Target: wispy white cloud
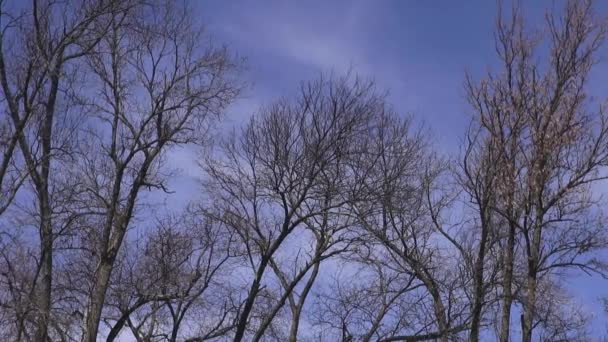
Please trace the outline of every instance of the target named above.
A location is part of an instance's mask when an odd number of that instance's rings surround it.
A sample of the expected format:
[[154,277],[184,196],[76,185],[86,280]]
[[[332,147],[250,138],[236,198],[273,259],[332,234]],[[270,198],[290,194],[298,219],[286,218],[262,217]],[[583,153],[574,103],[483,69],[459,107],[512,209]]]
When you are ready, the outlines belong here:
[[260,7],[241,6],[230,10],[229,15],[232,19],[231,24],[219,27],[240,45],[250,45],[271,55],[267,58],[284,58],[288,60],[287,67],[297,64],[301,64],[322,70],[343,70],[353,65],[370,73],[372,68],[366,59],[367,43],[363,36],[377,29],[369,18],[382,9],[378,4],[360,1],[344,3],[344,7],[330,1],[325,8],[281,5]]

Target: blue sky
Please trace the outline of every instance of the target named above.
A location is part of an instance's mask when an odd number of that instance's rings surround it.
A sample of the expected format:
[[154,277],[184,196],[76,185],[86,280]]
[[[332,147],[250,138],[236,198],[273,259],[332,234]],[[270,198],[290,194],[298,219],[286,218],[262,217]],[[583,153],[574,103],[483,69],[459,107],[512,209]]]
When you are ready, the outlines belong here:
[[[210,33],[217,42],[225,43],[247,59],[246,77],[253,85],[245,101],[234,107],[230,118],[239,118],[250,114],[252,105],[269,101],[279,96],[292,94],[296,89],[299,81],[313,78],[321,71],[343,71],[351,67],[360,74],[374,77],[380,87],[390,90],[390,101],[401,113],[413,113],[432,127],[442,145],[450,145],[457,140],[467,119],[468,108],[463,98],[462,83],[465,67],[477,74],[482,73],[495,60],[494,55],[492,30],[497,6],[491,1],[417,1],[299,1],[204,1],[198,5]],[[542,7],[530,8],[535,15],[542,14]]]
[[[447,155],[456,154],[471,112],[464,98],[463,81],[466,69],[476,76],[481,76],[496,63],[493,35],[497,6],[494,1],[362,1],[234,1],[206,0],[197,3],[195,9],[215,42],[226,45],[246,60],[243,78],[250,84],[242,98],[230,108],[227,119],[227,126],[239,125],[261,105],[266,104],[281,96],[289,96],[295,93],[300,81],[314,79],[321,72],[334,71],[340,73],[351,68],[361,75],[375,78],[380,88],[389,90],[389,100],[398,112],[412,115],[431,130],[438,150]],[[169,159],[184,172],[173,183],[175,194],[171,195],[170,205],[178,207],[200,192],[197,181],[196,152],[187,148],[173,152]],[[570,287],[592,310],[599,310],[594,303],[606,284],[596,280],[582,279],[570,282]],[[564,1],[527,1],[523,6],[525,15],[533,27],[542,28],[544,10]],[[601,94],[604,88],[603,81],[607,68],[601,64],[591,79],[592,93]],[[607,3],[602,3],[600,10],[607,14]],[[604,324],[598,321],[595,325],[595,329],[603,329]]]

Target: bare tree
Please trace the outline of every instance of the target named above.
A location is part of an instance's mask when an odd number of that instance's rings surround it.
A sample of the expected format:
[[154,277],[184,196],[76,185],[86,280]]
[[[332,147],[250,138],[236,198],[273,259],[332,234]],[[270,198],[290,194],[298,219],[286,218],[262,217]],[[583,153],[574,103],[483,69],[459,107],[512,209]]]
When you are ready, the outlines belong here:
[[[466,291],[470,307],[470,328],[469,341],[479,341],[486,306],[495,300],[487,296],[496,285],[497,268],[494,248],[498,241],[498,227],[502,224],[499,217],[493,211],[498,194],[496,187],[502,164],[501,154],[495,137],[491,134],[487,134],[486,121],[473,121],[467,132],[462,159],[454,163],[453,174],[446,178],[458,191],[443,191],[443,198],[433,201],[432,193],[427,190],[427,198],[431,219],[436,230],[458,254],[464,278],[472,283]],[[450,222],[442,216],[445,211],[461,211],[463,216],[458,223]],[[470,99],[474,99],[476,95],[470,94]]]
[[[489,80],[477,85],[467,76],[466,87],[468,100],[475,113],[470,127],[466,135],[464,153],[460,169],[457,175],[458,182],[472,205],[472,210],[478,231],[477,255],[467,257],[468,249],[462,245],[457,246],[471,269],[474,289],[472,299],[471,340],[479,340],[483,308],[486,302],[485,295],[496,287],[494,276],[487,279],[485,267],[488,262],[494,264],[490,274],[496,276],[498,264],[503,263],[503,292],[502,325],[508,329],[501,332],[501,341],[508,341],[508,332],[511,304],[513,300],[511,287],[512,283],[516,228],[515,223],[518,219],[518,202],[515,184],[517,180],[516,166],[519,150],[517,144],[522,133],[524,119],[516,115],[512,102],[515,98],[502,84],[490,76]],[[494,246],[505,252],[500,257],[487,259],[488,253],[492,253]],[[498,207],[505,217],[495,212]]]
[[362,144],[363,148],[358,164],[358,180],[368,192],[366,200],[356,204],[353,208],[365,240],[370,242],[370,250],[380,254],[376,258],[384,259],[385,266],[405,275],[412,275],[426,292],[427,307],[433,309],[416,313],[426,319],[421,330],[405,335],[394,336],[385,340],[425,340],[438,339],[445,341],[465,328],[467,320],[463,304],[458,298],[463,295],[464,283],[457,279],[465,280],[457,263],[438,262],[444,258],[453,258],[451,251],[443,250],[437,246],[442,235],[436,232],[435,224],[438,208],[445,206],[446,197],[438,187],[438,181],[443,169],[442,163],[434,156],[423,133],[412,131],[410,120],[401,120],[389,113],[380,116],[377,124]]
[[[231,254],[233,237],[220,226],[209,222],[202,222],[195,216],[189,214],[179,218],[169,218],[161,220],[157,229],[147,234],[147,241],[142,248],[136,248],[143,242],[127,243],[128,249],[118,261],[109,290],[108,306],[116,308],[105,315],[104,322],[111,326],[106,341],[113,341],[118,337],[125,326],[129,326],[135,335],[139,329],[134,328],[145,326],[153,327],[154,335],[166,341],[174,341],[185,339],[192,341],[202,341],[224,335],[233,328],[238,308],[230,301],[228,265],[230,259],[235,256]],[[184,325],[188,325],[188,331],[182,331]]]
[[[24,199],[30,196],[36,199],[35,207],[26,202],[17,204],[18,223],[2,233],[3,269],[2,275],[3,293],[11,297],[4,309],[14,313],[17,340],[73,339],[78,317],[86,317],[85,339],[94,340],[113,263],[134,213],[138,194],[143,190],[157,187],[165,190],[161,171],[162,152],[174,145],[202,141],[210,124],[239,91],[231,76],[236,65],[225,49],[206,46],[202,33],[190,19],[188,9],[168,2],[110,1],[84,1],[34,1],[24,7],[1,2],[0,77],[5,116],[1,119],[0,214],[6,210],[23,182],[29,177],[32,191],[26,187]],[[19,237],[34,225],[40,236],[38,252],[29,247],[35,242]],[[82,292],[80,286],[87,283],[93,284],[91,295]],[[82,252],[100,262],[96,266],[86,258],[79,260]],[[83,309],[82,298],[88,298],[89,311]],[[17,253],[15,246],[23,245],[24,253]],[[96,82],[90,75],[98,76]]]
[[140,6],[120,17],[113,18],[108,32],[88,59],[90,70],[97,78],[93,85],[96,92],[94,102],[97,112],[83,146],[81,177],[88,195],[84,200],[94,205],[98,213],[98,226],[88,233],[94,237],[96,263],[91,279],[91,286],[85,317],[84,341],[95,341],[113,267],[130,224],[136,212],[139,196],[142,191],[153,188],[166,190],[162,164],[162,154],[175,145],[205,141],[206,130],[238,93],[239,89],[232,77],[236,66],[226,49],[211,47],[205,44],[203,33],[193,21],[188,6],[182,6],[169,1],[160,1]]
[[[277,312],[283,305],[285,297],[288,300],[291,317],[288,341],[298,341],[298,330],[305,303],[319,274],[322,262],[348,251],[354,241],[344,232],[353,222],[345,215],[337,210],[329,210],[331,188],[328,183],[328,192],[323,200],[324,212],[317,217],[313,217],[304,221],[303,225],[314,237],[311,242],[314,246],[311,252],[306,252],[305,266],[297,267],[302,264],[296,259],[294,263],[295,267],[293,271],[288,273],[273,257],[270,261],[270,266],[280,282],[283,291],[282,298],[277,305],[273,308],[273,312]],[[266,320],[257,331],[254,340],[259,340],[263,335],[266,326],[270,324],[273,315],[269,315]],[[308,274],[308,279],[303,280]],[[304,284],[299,288],[300,283]]]
[[[502,306],[500,340],[509,341],[510,312],[514,299],[512,288],[514,284],[513,264],[517,259],[516,251],[521,251],[526,268],[521,299],[523,309],[522,322],[522,341],[532,341],[532,331],[541,317],[539,282],[565,268],[605,274],[605,265],[588,254],[606,246],[607,240],[601,226],[601,217],[595,214],[597,205],[589,186],[606,177],[601,171],[607,160],[608,132],[603,108],[593,110],[587,96],[587,80],[596,60],[596,52],[604,41],[606,25],[594,16],[591,1],[571,1],[566,4],[562,17],[550,12],[547,16],[547,32],[534,34],[526,31],[521,12],[516,5],[511,12],[511,17],[506,19],[499,13],[496,38],[497,51],[502,64],[500,73],[490,75],[477,86],[468,83],[470,98],[483,131],[496,142],[498,158],[496,164],[497,171],[496,192],[501,201],[494,201],[492,210],[506,219],[507,230],[503,236]],[[537,58],[544,52],[541,43],[549,42],[548,58],[544,60]],[[549,324],[550,320],[541,320],[539,324]]]
[[[556,268],[577,268],[587,271],[605,272],[605,266],[592,260],[584,260],[584,254],[606,246],[606,239],[597,217],[592,214],[594,203],[588,185],[604,178],[599,172],[608,159],[608,127],[603,111],[589,112],[586,101],[586,82],[595,60],[594,54],[604,40],[606,28],[594,19],[591,2],[569,2],[566,6],[563,18],[547,17],[551,41],[551,71],[544,75],[539,75],[536,69],[532,74],[533,104],[542,104],[540,108],[532,107],[528,113],[530,122],[530,147],[525,157],[529,164],[526,182],[526,224],[521,225],[528,262],[524,308],[522,340],[530,342],[532,338],[532,324],[536,313],[537,278]],[[549,94],[545,99],[538,97],[543,94]]]
[[[215,207],[210,213],[236,231],[248,256],[248,266],[254,275],[241,312],[234,339],[238,341],[243,339],[248,328],[252,328],[250,316],[262,290],[272,282],[266,269],[273,268],[278,279],[278,289],[282,294],[268,317],[262,319],[254,338],[259,339],[273,317],[286,302],[290,301],[295,319],[292,323],[292,339],[297,337],[297,320],[310,287],[314,281],[321,261],[334,253],[336,245],[341,245],[338,233],[349,224],[340,218],[347,202],[352,201],[357,189],[348,176],[348,161],[354,152],[353,148],[355,139],[366,131],[371,118],[383,107],[382,97],[377,94],[372,83],[349,77],[343,78],[330,77],[302,85],[301,92],[295,101],[283,100],[265,109],[251,120],[240,136],[235,136],[225,144],[222,158],[206,164]],[[302,258],[288,261],[293,265],[292,276],[288,276],[282,262],[277,259],[286,248],[293,252],[300,250]],[[299,296],[299,304],[295,303],[294,290],[308,273],[307,282]],[[289,238],[298,234],[303,242],[299,244]]]
[[[39,261],[29,296],[36,296],[36,339],[42,341],[47,339],[51,311],[52,295],[54,226],[53,222],[56,206],[53,202],[55,197],[54,170],[57,166],[54,161],[69,155],[69,147],[73,127],[64,124],[69,118],[71,107],[77,105],[73,85],[78,60],[89,53],[102,37],[98,32],[103,31],[103,20],[124,8],[120,2],[78,1],[73,2],[35,1],[23,8],[11,8],[3,0],[1,9],[3,25],[0,40],[0,81],[6,111],[13,128],[3,128],[3,133],[9,132],[8,143],[4,152],[1,169],[3,198],[2,209],[8,204],[26,175],[30,177],[37,203],[38,228],[40,235]],[[20,169],[15,171],[9,167],[15,164],[14,152],[18,145],[21,154]]]
[[595,16],[591,1],[567,1],[561,14],[548,12],[544,31],[530,31],[517,4],[498,13],[495,40],[500,69],[477,81],[467,74],[465,89],[473,114],[459,161],[436,156],[427,131],[395,113],[374,83],[349,74],[342,77],[330,75],[302,84],[294,98],[282,98],[263,108],[202,158],[203,178],[201,194],[182,216],[159,211],[147,194],[170,192],[171,167],[167,161],[174,148],[208,143],[210,130],[242,88],[236,77],[240,63],[226,48],[214,46],[194,18],[189,3],[166,0],[34,0],[23,5],[0,1],[0,339],[23,341],[115,341],[128,334],[138,341],[276,340],[411,341],[480,341],[495,326],[500,342],[510,341],[512,310],[521,314],[522,340],[585,341],[588,316],[559,283],[575,271],[608,277],[608,264],[596,253],[608,246],[602,209],[593,187],[608,176],[608,123],[603,107],[590,99],[587,83],[606,35],[607,24]]
[[[393,270],[384,258],[376,258],[363,245],[352,253],[345,254],[339,264],[335,266],[338,270],[325,290],[318,292],[314,310],[311,314],[313,321],[320,331],[333,331],[334,340],[341,336],[343,340],[353,339],[359,341],[371,341],[382,340],[398,336],[412,327],[425,327],[425,317],[419,313],[423,312],[425,291],[421,291],[423,285],[416,281],[416,277],[411,274],[406,274]],[[411,337],[421,337],[423,328],[413,333]],[[350,272],[342,269],[355,268]]]

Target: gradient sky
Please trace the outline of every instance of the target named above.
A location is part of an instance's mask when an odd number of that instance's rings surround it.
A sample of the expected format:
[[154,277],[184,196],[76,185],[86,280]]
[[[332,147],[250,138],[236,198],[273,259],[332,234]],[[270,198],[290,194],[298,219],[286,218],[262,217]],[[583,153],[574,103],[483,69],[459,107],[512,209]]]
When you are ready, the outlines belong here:
[[[447,155],[456,154],[471,112],[464,99],[463,80],[466,69],[476,76],[481,76],[496,63],[493,35],[497,7],[495,1],[298,1],[238,1],[206,0],[195,4],[196,8],[214,41],[227,46],[246,60],[243,79],[250,84],[242,98],[230,108],[226,126],[237,126],[261,106],[281,96],[294,95],[301,81],[313,79],[321,72],[334,71],[340,73],[352,68],[358,74],[374,78],[380,88],[389,90],[389,101],[399,113],[413,114],[417,121],[422,122],[431,130],[438,150]],[[175,194],[170,196],[169,206],[177,208],[201,192],[197,182],[196,151],[188,148],[170,153],[170,162],[183,171],[172,183]],[[579,277],[571,282],[570,287],[590,310],[599,313],[599,306],[595,303],[600,295],[608,296],[608,290],[603,290],[608,282]],[[522,1],[525,15],[533,27],[542,28],[545,9],[561,5],[564,1]],[[599,97],[606,89],[603,81],[607,68],[601,64],[591,79],[591,91]],[[603,316],[594,323],[595,330],[607,331]],[[603,2],[598,10],[608,15],[608,2]],[[603,50],[602,58],[608,56]]]

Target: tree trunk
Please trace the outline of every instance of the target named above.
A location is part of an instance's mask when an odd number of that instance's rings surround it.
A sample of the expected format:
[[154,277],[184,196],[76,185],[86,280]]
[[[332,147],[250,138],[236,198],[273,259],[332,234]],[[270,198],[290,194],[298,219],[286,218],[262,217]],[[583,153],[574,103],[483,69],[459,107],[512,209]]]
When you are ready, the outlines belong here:
[[313,270],[310,277],[307,282],[300,296],[299,302],[297,308],[292,314],[293,315],[291,324],[290,329],[289,338],[289,342],[297,342],[299,323],[304,304],[310,290],[318,275],[320,267],[320,260],[314,266]]
[[[39,317],[37,324],[36,341],[46,341],[48,337],[48,325],[50,320],[53,267],[53,246],[52,217],[52,210],[50,205],[49,186],[49,179],[51,163],[53,124],[54,114],[56,99],[59,83],[59,75],[61,71],[61,63],[56,61],[56,66],[52,69],[51,82],[48,99],[45,105],[45,114],[40,135],[42,151],[42,157],[40,163],[40,172],[34,180],[39,203],[40,217],[40,247],[41,251],[40,262],[39,286],[35,285],[37,290]],[[33,170],[35,165],[29,165]],[[28,150],[22,153],[30,153]],[[31,157],[26,159],[31,161]]]
[[527,285],[526,288],[526,299],[523,304],[522,342],[531,342],[532,340],[533,321],[535,313],[535,308],[537,284],[537,267],[539,258],[540,246],[542,234],[542,210],[539,208],[536,209],[536,218],[534,226],[533,237],[532,243],[528,257]]
[[445,309],[441,301],[436,301],[435,304],[435,311],[437,312],[438,316],[438,324],[441,336],[440,339],[441,342],[448,342],[448,330],[449,328],[445,318]]
[[43,215],[41,227],[41,251],[40,270],[38,286],[36,290],[38,299],[37,308],[39,312],[36,334],[36,341],[46,341],[48,337],[48,326],[50,319],[52,282],[53,262],[52,256],[53,240],[50,224],[50,217],[47,221],[46,215]]
[[[474,271],[474,302],[472,310],[472,314],[470,338],[470,342],[475,342],[479,341],[479,335],[481,316],[483,307],[484,295],[483,281],[484,279],[484,265],[488,235],[488,221],[486,216],[482,221],[480,244],[479,242],[479,249],[477,258],[475,262]],[[485,217],[487,213],[482,213]]]
[[509,342],[510,328],[510,321],[511,309],[513,300],[512,291],[513,266],[514,258],[515,225],[510,223],[505,254],[503,280],[502,284],[503,290],[503,298],[501,312],[501,323],[499,341],[502,342]]
[[529,272],[527,280],[527,291],[526,300],[524,303],[524,308],[522,330],[522,342],[532,342],[532,333],[534,313],[535,302],[536,292],[536,276],[535,272]]
[[245,332],[249,315],[252,309],[260,287],[261,280],[269,261],[270,257],[268,256],[264,256],[261,261],[256,273],[256,277],[252,284],[242,312],[241,313],[237,325],[237,329],[233,341],[235,342],[239,342],[243,339]]
[[82,341],[85,342],[95,342],[97,338],[98,328],[105,299],[105,295],[109,282],[113,266],[113,260],[106,256],[101,259],[98,271],[94,280],[93,290],[91,294],[89,306],[86,317],[85,330]]
[[439,292],[436,287],[434,283],[428,279],[422,281],[427,284],[427,287],[433,299],[434,303],[434,310],[437,321],[437,324],[440,335],[439,340],[442,342],[448,342],[448,337],[449,327],[448,323],[446,319],[446,312],[445,307],[442,300]]

